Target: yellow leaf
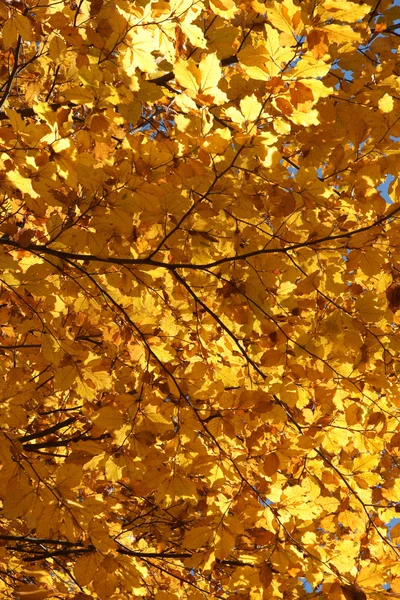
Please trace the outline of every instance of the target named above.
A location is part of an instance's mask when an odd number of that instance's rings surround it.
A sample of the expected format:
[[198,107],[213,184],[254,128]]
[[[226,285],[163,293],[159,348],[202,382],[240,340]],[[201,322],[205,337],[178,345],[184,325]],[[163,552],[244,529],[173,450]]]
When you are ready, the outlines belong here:
[[66,51],[66,45],[63,39],[59,35],[55,35],[50,39],[49,49],[49,53],[50,57],[56,65],[60,64],[64,60]]
[[365,518],[361,518],[357,512],[353,512],[348,510],[341,512],[338,518],[339,522],[343,524],[344,527],[347,527],[354,532],[363,530],[365,527]]
[[107,600],[112,597],[117,587],[118,583],[118,578],[116,574],[112,572],[108,572],[102,567],[100,567],[97,572],[93,584],[94,590],[101,600]]
[[[22,518],[31,508],[35,500],[35,494],[33,489],[28,483],[25,477],[16,483],[12,493],[7,493],[3,502],[3,514],[6,519]],[[9,485],[13,486],[13,480],[11,479]]]
[[112,382],[112,378],[110,374],[105,371],[97,371],[87,368],[83,370],[86,378],[93,382],[94,385],[97,390],[108,389],[111,387]]
[[42,335],[42,344],[41,344],[43,355],[52,363],[57,366],[59,365],[63,354],[62,350],[58,341],[53,335],[49,334]]
[[55,590],[41,588],[33,584],[25,584],[18,586],[15,590],[15,596],[21,600],[43,600],[48,597],[53,596]]
[[91,540],[98,551],[103,552],[107,552],[116,548],[116,542],[111,538],[108,525],[106,521],[99,518],[93,518],[90,522],[87,530]]
[[226,19],[230,19],[235,16],[235,15],[238,10],[233,0],[210,0],[210,6],[213,12],[218,15]]
[[223,523],[217,528],[215,536],[214,546],[216,558],[222,560],[228,557],[232,550],[235,544],[235,536],[226,527]]
[[377,300],[375,296],[372,292],[366,292],[357,299],[355,304],[355,308],[359,315],[368,322],[372,322],[377,321],[381,318],[383,313],[377,304]]
[[174,68],[174,74],[176,79],[181,86],[185,88],[190,92],[197,94],[200,86],[201,76],[198,68],[196,64],[191,60],[185,61],[180,59],[175,63]]
[[75,86],[66,90],[64,94],[66,100],[75,104],[83,104],[89,106],[91,106],[95,100],[96,92],[95,90],[88,87]]
[[97,87],[101,84],[102,80],[102,71],[98,65],[90,65],[90,66],[79,68],[79,78],[84,85],[88,85],[92,87]]
[[384,570],[379,568],[379,565],[372,563],[365,566],[366,567],[362,567],[357,576],[356,580],[358,585],[363,588],[370,588],[372,589],[381,587],[385,574]]
[[400,523],[398,523],[391,528],[390,529],[390,537],[392,541],[396,544],[400,543],[399,542],[400,534]]
[[243,123],[245,119],[244,119],[243,115],[237,108],[233,107],[230,107],[225,110],[225,115],[233,121],[234,123],[241,124]]
[[18,112],[10,108],[5,108],[4,111],[9,119],[13,129],[14,129],[15,133],[23,134],[27,132],[27,128],[26,124]]
[[211,526],[202,526],[196,527],[187,532],[184,539],[183,543],[186,548],[198,550],[206,545],[210,540],[213,534],[213,530]]
[[[325,88],[324,84],[317,79],[325,76],[329,72],[330,66],[319,59],[315,59],[312,55],[308,54],[301,58],[291,71],[286,75],[284,77],[291,81],[295,79],[300,79],[307,85],[314,85],[314,90],[317,85],[321,89]],[[307,79],[311,79],[310,84]],[[331,92],[330,88],[328,93]]]
[[68,489],[72,489],[76,487],[81,483],[82,475],[81,471],[76,465],[70,464],[63,464],[57,472],[57,483],[60,487]]
[[6,177],[10,183],[24,194],[27,194],[33,198],[38,198],[39,194],[33,189],[32,184],[32,179],[22,176],[18,170],[14,170],[7,173]]
[[130,34],[131,40],[130,46],[125,54],[124,62],[130,73],[132,69],[137,68],[146,73],[154,73],[157,69],[157,64],[155,59],[151,52],[151,49],[154,44],[154,33],[150,30],[143,27],[139,29],[133,29]]
[[197,496],[195,483],[182,474],[176,472],[172,477],[165,482],[157,491],[157,495],[164,500],[165,500],[168,505],[172,504],[179,499],[183,499],[190,502],[196,500]]
[[366,16],[371,11],[371,7],[367,4],[360,4],[347,0],[324,0],[316,9],[316,14],[320,15],[321,19],[326,20],[330,18],[346,22],[354,23]]
[[94,422],[98,428],[102,431],[113,431],[119,429],[123,425],[125,421],[124,416],[119,410],[112,406],[105,406],[100,409],[93,418]]
[[259,102],[254,94],[250,95],[252,96],[247,96],[240,101],[240,108],[244,118],[247,121],[253,122],[259,117],[261,113],[262,107],[261,103]]
[[88,585],[93,580],[100,565],[103,559],[102,555],[98,552],[90,552],[82,555],[78,558],[75,564],[74,569],[74,575],[80,586],[84,586]]
[[284,2],[276,2],[268,3],[267,12],[268,19],[274,27],[283,32],[293,35],[295,28],[293,24],[293,18],[298,9],[291,0],[287,0]]
[[221,70],[220,63],[217,57],[216,53],[206,55],[199,63],[200,79],[200,87],[201,91],[205,94],[211,93],[218,84],[220,80],[221,76]]
[[97,393],[97,390],[91,385],[90,385],[86,382],[80,379],[78,379],[75,383],[75,388],[76,392],[82,399],[87,400],[92,400],[96,397]]
[[[245,70],[250,78],[263,81],[267,81],[271,80],[270,65],[268,64],[269,58],[268,52],[264,46],[254,47],[249,44],[238,52],[238,56],[239,62],[243,65]],[[279,66],[277,71],[280,71]]]
[[16,22],[14,18],[8,18],[4,23],[2,30],[2,43],[4,44],[4,48],[7,49],[11,48],[14,45],[18,38],[19,32]]
[[362,38],[360,33],[354,30],[350,25],[336,24],[327,24],[320,28],[327,34],[329,41],[335,43],[339,45],[348,44],[352,44],[355,42],[360,42]]
[[33,41],[35,40],[32,22],[29,18],[19,13],[15,13],[13,18],[18,32],[24,40],[29,41]]
[[366,454],[360,455],[362,456],[357,456],[354,460],[352,465],[352,469],[354,473],[359,472],[363,472],[367,471],[369,472],[377,467],[380,460],[379,456],[375,454],[370,455]]
[[204,36],[202,29],[197,25],[183,21],[181,24],[182,32],[187,36],[189,40],[192,45],[198,48],[207,48],[207,42]]
[[115,457],[111,456],[107,461],[105,465],[105,473],[107,480],[112,482],[116,482],[122,478],[123,473],[124,469],[124,465],[120,465],[121,461]]
[[394,101],[392,97],[388,94],[387,93],[379,100],[378,104],[379,110],[383,113],[388,113],[392,111],[394,107]]

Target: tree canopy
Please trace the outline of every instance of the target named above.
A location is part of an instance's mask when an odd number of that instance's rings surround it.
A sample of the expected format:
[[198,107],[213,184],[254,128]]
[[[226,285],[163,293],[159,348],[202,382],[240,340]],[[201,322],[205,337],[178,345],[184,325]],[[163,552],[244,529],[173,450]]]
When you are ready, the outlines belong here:
[[0,93],[0,407],[1,421],[0,450],[0,596],[22,600],[63,599],[243,600],[320,598],[358,600],[400,596],[400,431],[400,192],[397,177],[400,147],[400,7],[388,0],[137,0],[1,0]]

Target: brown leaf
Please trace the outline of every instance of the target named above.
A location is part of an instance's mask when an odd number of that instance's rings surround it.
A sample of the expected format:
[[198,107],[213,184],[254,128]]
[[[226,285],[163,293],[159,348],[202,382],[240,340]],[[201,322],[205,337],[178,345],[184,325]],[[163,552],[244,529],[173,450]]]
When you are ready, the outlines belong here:
[[367,597],[365,593],[359,588],[354,585],[342,585],[341,588],[342,591],[344,596],[345,596],[346,600],[367,600]]

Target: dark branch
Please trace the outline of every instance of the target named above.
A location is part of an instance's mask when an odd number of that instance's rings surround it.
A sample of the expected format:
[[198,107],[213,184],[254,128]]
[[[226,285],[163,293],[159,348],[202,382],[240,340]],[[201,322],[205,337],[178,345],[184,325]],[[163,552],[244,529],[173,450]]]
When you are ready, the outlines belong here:
[[19,441],[24,441],[24,442],[51,434],[74,423],[77,417],[71,417],[67,419],[48,428],[19,438]]
[[178,263],[168,263],[150,258],[142,258],[136,259],[111,257],[100,257],[89,254],[81,254],[61,251],[52,249],[45,245],[31,244],[25,247],[15,241],[8,238],[0,238],[0,245],[10,246],[22,251],[24,250],[38,255],[43,254],[56,257],[61,260],[72,261],[89,261],[128,266],[129,265],[161,267],[170,270],[182,269],[199,270],[203,270],[213,268],[230,262],[234,263],[240,260],[244,260],[256,256],[281,253],[283,254],[303,248],[314,247],[325,242],[330,242],[341,239],[351,239],[354,235],[368,231],[377,226],[381,225],[392,218],[400,212],[400,207],[398,207],[390,213],[381,217],[369,225],[347,232],[334,235],[328,235],[321,238],[313,239],[279,248],[263,248],[250,252],[222,258],[206,264]]

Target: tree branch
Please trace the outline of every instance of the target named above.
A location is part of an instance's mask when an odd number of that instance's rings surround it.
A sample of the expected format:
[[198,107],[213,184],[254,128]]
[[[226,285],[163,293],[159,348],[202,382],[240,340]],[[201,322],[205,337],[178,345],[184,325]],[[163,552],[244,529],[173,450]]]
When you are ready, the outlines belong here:
[[77,417],[71,417],[67,419],[48,428],[41,431],[23,436],[19,438],[19,441],[23,441],[25,442],[34,439],[46,436],[55,432],[70,425],[75,422]]
[[0,101],[0,111],[1,111],[7,99],[12,87],[15,77],[17,76],[19,64],[18,65],[19,55],[22,43],[22,39],[21,35],[18,35],[17,43],[16,48],[14,54],[14,65],[6,85],[5,90],[2,97]]
[[136,265],[159,267],[171,270],[181,269],[202,270],[213,268],[230,262],[234,263],[240,260],[245,260],[252,257],[270,254],[283,254],[303,248],[312,247],[326,242],[330,242],[341,239],[349,239],[357,234],[365,232],[389,220],[400,212],[400,206],[390,213],[381,217],[369,225],[347,232],[335,235],[328,235],[321,238],[313,239],[285,246],[280,248],[263,248],[246,253],[226,257],[204,264],[180,263],[168,263],[150,258],[141,258],[135,259],[112,257],[100,257],[90,254],[81,254],[56,250],[52,249],[45,245],[31,244],[25,247],[15,241],[8,238],[0,238],[0,245],[10,246],[19,250],[31,252],[38,255],[43,254],[56,257],[61,260],[74,261],[88,261],[99,262],[109,264],[116,264],[125,266]]

